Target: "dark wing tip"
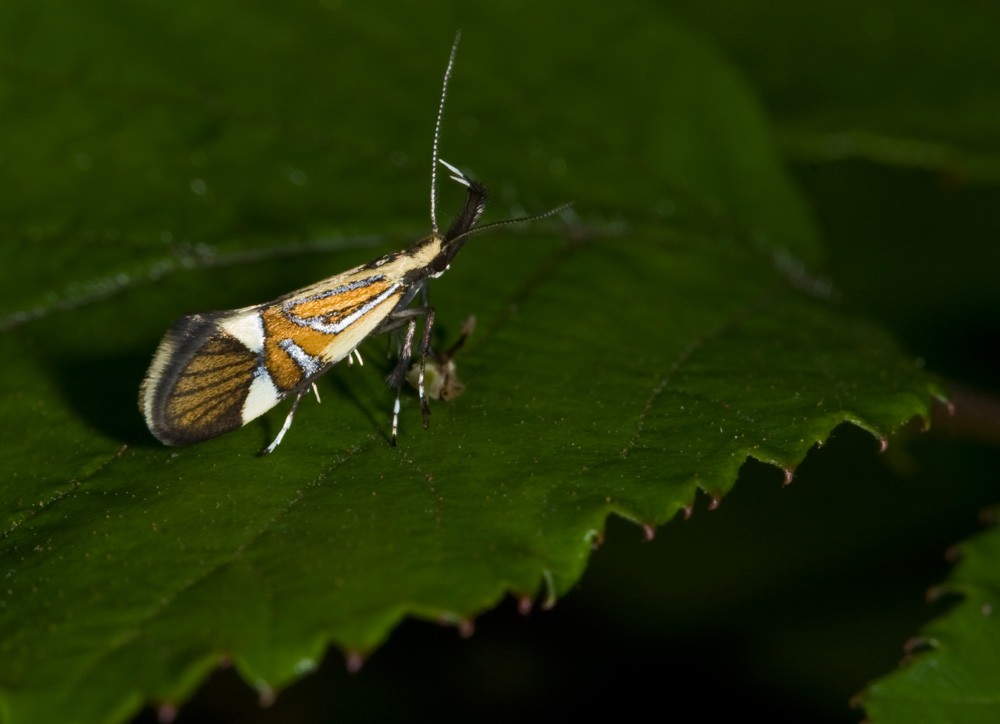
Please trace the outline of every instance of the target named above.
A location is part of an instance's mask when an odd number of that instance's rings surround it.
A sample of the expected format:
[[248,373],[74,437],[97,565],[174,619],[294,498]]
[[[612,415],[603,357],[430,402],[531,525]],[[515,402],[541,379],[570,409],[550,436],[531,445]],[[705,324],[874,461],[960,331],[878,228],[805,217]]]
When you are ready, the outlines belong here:
[[242,409],[259,363],[259,356],[219,326],[219,319],[226,317],[225,312],[183,316],[173,324],[160,343],[140,390],[140,407],[151,433],[165,445],[182,446],[206,440],[243,426]]

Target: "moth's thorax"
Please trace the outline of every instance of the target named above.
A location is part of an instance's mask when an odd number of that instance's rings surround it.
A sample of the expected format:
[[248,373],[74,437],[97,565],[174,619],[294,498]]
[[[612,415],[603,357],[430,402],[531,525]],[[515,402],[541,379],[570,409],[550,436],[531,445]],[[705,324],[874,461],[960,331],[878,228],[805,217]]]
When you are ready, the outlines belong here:
[[433,271],[434,262],[446,251],[444,237],[439,234],[431,234],[407,250],[402,257],[393,263],[400,275],[404,275],[412,283],[435,275]]
[[442,252],[444,238],[438,234],[432,234],[416,244],[406,253],[410,259],[414,268],[426,267]]

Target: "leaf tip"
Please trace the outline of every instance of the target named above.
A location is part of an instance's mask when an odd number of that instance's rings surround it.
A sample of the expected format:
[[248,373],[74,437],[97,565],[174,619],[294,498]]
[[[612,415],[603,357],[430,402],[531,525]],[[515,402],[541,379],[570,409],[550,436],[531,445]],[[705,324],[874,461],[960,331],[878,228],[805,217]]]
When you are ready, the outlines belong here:
[[157,709],[157,721],[161,724],[169,724],[174,721],[178,712],[177,706],[173,703],[161,703]]
[[541,606],[543,610],[549,610],[554,607],[557,601],[557,596],[555,583],[552,571],[546,568],[543,572],[543,579],[545,583],[546,592],[545,597]]
[[458,621],[458,628],[459,634],[462,638],[467,639],[473,635],[475,631],[475,622],[471,619],[463,618]]
[[910,655],[933,648],[933,642],[925,637],[919,636],[913,636],[904,643],[903,649],[904,653]]
[[345,663],[347,670],[350,674],[355,674],[362,668],[363,662],[363,656],[358,652],[350,651],[345,653]]
[[258,686],[258,703],[261,708],[268,708],[275,702],[276,695],[273,689],[270,686],[264,685],[262,686]]
[[929,588],[926,593],[925,597],[928,603],[934,603],[946,595],[951,592],[946,585],[936,585]]

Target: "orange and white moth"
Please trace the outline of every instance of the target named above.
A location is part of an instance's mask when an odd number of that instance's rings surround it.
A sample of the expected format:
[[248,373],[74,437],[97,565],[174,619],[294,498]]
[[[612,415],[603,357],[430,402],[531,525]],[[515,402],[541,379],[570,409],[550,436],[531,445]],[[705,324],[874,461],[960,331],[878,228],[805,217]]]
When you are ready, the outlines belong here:
[[[178,446],[207,440],[238,428],[259,417],[289,396],[295,400],[276,438],[260,454],[273,452],[289,428],[299,403],[320,376],[338,362],[353,355],[361,362],[357,347],[370,336],[395,331],[399,359],[385,380],[396,392],[390,441],[396,445],[401,388],[407,376],[418,317],[423,319],[418,380],[424,427],[428,425],[429,408],[424,389],[424,363],[429,351],[435,311],[428,302],[427,280],[441,276],[472,234],[491,227],[540,218],[562,211],[565,205],[540,215],[476,226],[487,202],[487,189],[477,181],[468,180],[457,168],[438,158],[438,144],[445,99],[460,35],[457,34],[449,56],[435,125],[431,180],[431,234],[407,250],[395,252],[264,304],[233,310],[195,314],[179,318],[161,341],[140,390],[139,405],[150,431],[164,444]],[[467,187],[466,201],[446,232],[440,234],[436,219],[436,169],[439,162],[449,169],[452,179]]]

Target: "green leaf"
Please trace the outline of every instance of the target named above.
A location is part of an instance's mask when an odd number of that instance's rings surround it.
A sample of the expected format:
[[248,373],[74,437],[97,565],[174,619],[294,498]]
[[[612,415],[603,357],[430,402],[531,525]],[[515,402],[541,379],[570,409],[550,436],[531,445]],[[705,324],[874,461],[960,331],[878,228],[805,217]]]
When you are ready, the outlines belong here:
[[[996,34],[993,8],[975,4],[960,5],[936,0],[914,4],[892,0],[875,4],[860,2],[794,6],[768,2],[736,7],[729,3],[681,2],[674,6],[679,15],[712,35],[745,70],[773,114],[784,153],[803,164],[800,175],[829,206],[816,213],[828,235],[842,243],[840,266],[834,257],[832,276],[843,279],[852,299],[874,310],[940,371],[966,383],[995,389],[997,380],[992,346],[978,341],[994,335],[998,304],[995,213],[1000,166],[1000,137],[996,119],[1000,97],[995,79],[1000,69],[1000,46],[986,39]],[[973,579],[961,568],[946,588],[970,598],[913,641],[932,649],[875,685],[862,698],[871,722],[995,721],[997,666],[991,619],[976,602],[988,604],[998,557],[978,540],[973,544],[983,576]],[[942,497],[954,501],[975,489],[975,474],[965,474],[956,462],[975,470],[975,456],[952,442],[949,466],[937,455],[925,475],[937,478]],[[996,414],[980,413],[979,392],[959,417],[962,437],[996,440]],[[861,159],[866,163],[831,163],[817,174],[815,162]],[[995,504],[995,493],[986,492],[972,505]],[[905,258],[906,274],[886,275]],[[907,496],[914,495],[912,476],[906,475]]]
[[714,37],[748,73],[773,112],[783,147],[797,160],[812,163],[858,157],[893,166],[946,172],[952,183],[966,181],[994,184],[1000,179],[1000,136],[995,119],[1000,112],[1000,101],[995,80],[1000,70],[1000,55],[997,51],[994,7],[979,3],[957,4],[943,0],[869,2],[858,0],[834,3],[803,3],[792,6],[779,0],[740,4],[722,1],[678,0],[671,7],[679,15]]
[[[6,721],[120,721],[146,702],[181,703],[223,657],[265,695],[306,674],[332,646],[366,655],[407,615],[458,623],[493,606],[507,594],[553,601],[578,581],[610,512],[647,525],[663,524],[693,503],[697,489],[721,498],[748,456],[791,470],[837,424],[848,420],[882,437],[928,408],[932,385],[881,330],[846,311],[820,274],[822,255],[807,210],[776,160],[765,120],[739,76],[700,39],[648,8],[583,17],[547,5],[526,28],[517,12],[456,7],[454,20],[408,7],[389,20],[360,8],[303,4],[276,11],[233,4],[146,6],[107,1],[97,8],[0,9],[3,133],[23,141],[4,152],[0,200],[8,257],[20,260],[0,285],[0,353],[7,362],[0,384],[0,497],[4,518],[0,604],[0,708]],[[322,406],[306,400],[281,448],[264,460],[254,456],[280,426],[285,406],[243,429],[191,449],[165,449],[149,436],[135,407],[136,391],[160,334],[182,313],[255,304],[369,259],[425,233],[429,147],[440,80],[453,28],[464,32],[446,116],[443,155],[495,188],[493,220],[578,199],[572,223],[542,223],[508,236],[476,237],[430,294],[438,311],[438,346],[451,344],[468,314],[480,324],[456,361],[468,391],[450,404],[437,403],[429,431],[421,431],[416,396],[404,399],[399,448],[386,444],[392,394],[383,386],[385,340],[366,342],[363,368],[340,366],[321,380]],[[615,57],[593,53],[598,36],[618,38]],[[458,206],[459,189],[442,189],[442,206]],[[546,42],[556,26],[566,42]]]
[[962,544],[961,549],[963,559],[937,593],[959,595],[963,599],[948,613],[925,627],[918,638],[910,642],[910,653],[900,669],[876,682],[859,698],[873,724],[900,722],[911,724],[946,722],[977,724],[996,720],[1000,706],[995,675],[1000,668],[1000,626],[997,621],[996,608],[1000,593],[996,562],[1000,556],[1000,531],[994,528]]

